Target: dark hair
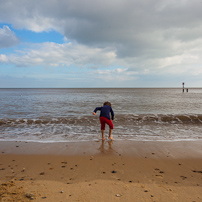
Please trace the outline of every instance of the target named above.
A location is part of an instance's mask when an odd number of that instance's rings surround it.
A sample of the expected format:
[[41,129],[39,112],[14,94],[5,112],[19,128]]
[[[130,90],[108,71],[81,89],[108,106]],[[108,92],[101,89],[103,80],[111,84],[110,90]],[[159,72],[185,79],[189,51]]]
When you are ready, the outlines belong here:
[[106,105],[110,106],[111,108],[111,103],[109,102],[105,102],[103,105],[103,106]]

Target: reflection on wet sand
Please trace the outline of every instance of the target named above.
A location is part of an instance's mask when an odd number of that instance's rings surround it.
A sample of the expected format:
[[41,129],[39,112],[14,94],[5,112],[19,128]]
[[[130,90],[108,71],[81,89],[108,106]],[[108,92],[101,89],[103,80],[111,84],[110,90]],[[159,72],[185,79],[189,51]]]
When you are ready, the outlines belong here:
[[107,140],[109,141],[102,140],[101,146],[97,149],[101,151],[101,154],[111,154],[116,152],[112,149],[112,147],[113,141],[111,140]]

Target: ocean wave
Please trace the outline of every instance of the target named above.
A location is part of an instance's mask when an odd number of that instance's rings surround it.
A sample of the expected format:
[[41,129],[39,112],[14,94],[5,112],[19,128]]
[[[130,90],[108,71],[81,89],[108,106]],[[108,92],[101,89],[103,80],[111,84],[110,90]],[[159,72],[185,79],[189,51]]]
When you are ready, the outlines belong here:
[[[143,124],[201,124],[202,122],[202,114],[197,114],[191,115],[187,114],[181,115],[164,115],[160,114],[156,115],[150,114],[133,115],[129,114],[123,114],[121,115],[117,115],[115,118],[114,122],[119,125]],[[9,118],[0,119],[0,126],[5,126],[26,125],[44,125],[55,124],[76,125],[93,125],[97,123],[98,121],[98,117],[92,116],[81,116],[77,117],[40,117],[36,119],[29,119],[25,118],[17,119],[7,119]]]
[[122,123],[126,123],[149,124],[157,123],[158,124],[196,124],[201,124],[202,122],[202,114],[197,114],[191,115],[187,114],[181,115],[182,114],[174,115],[170,114],[166,115],[162,114],[155,115],[151,114],[143,114],[139,115],[130,115],[118,116],[118,120]]

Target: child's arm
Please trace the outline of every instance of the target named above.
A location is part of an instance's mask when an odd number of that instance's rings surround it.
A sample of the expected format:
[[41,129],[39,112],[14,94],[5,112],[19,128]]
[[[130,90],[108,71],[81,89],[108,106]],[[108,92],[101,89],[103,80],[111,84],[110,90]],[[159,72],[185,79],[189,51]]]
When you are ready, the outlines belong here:
[[96,115],[96,112],[99,110],[101,110],[101,107],[99,107],[95,108],[95,110],[93,111],[93,115]]

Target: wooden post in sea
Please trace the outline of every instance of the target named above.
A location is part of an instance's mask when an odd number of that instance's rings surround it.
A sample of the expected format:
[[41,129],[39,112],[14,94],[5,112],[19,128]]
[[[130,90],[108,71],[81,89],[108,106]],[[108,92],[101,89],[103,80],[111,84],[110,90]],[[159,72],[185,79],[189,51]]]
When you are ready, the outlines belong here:
[[183,81],[182,85],[183,87],[182,91],[184,94],[184,85],[185,83]]

